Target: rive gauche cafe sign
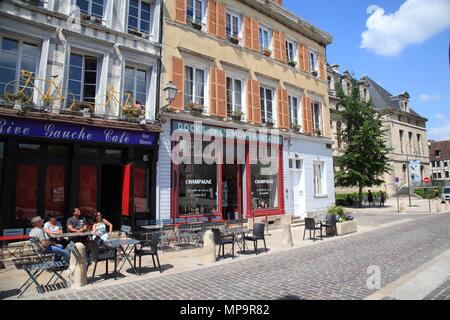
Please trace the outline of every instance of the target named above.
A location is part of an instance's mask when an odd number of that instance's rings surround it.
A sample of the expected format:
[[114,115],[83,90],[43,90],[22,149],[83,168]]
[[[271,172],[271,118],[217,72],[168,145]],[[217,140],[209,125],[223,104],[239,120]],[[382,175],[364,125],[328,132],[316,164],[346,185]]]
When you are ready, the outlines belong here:
[[0,135],[6,135],[22,137],[39,138],[63,140],[71,141],[88,142],[106,143],[126,145],[134,145],[157,146],[157,135],[153,133],[92,126],[74,124],[68,123],[19,118],[0,117]]

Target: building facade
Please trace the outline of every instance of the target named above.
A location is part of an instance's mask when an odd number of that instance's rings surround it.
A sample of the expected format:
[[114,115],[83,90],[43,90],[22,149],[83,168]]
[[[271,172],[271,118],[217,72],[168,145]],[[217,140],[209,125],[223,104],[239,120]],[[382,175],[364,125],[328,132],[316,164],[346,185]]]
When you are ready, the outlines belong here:
[[[372,102],[373,107],[381,112],[387,111],[381,120],[385,130],[387,145],[392,151],[387,155],[391,171],[384,175],[385,184],[381,187],[390,195],[394,195],[397,191],[396,178],[401,179],[398,185],[399,193],[408,193],[408,184],[412,188],[422,185],[423,178],[430,176],[430,167],[429,152],[427,144],[427,131],[426,124],[427,120],[412,109],[409,101],[410,97],[407,92],[394,96],[369,77],[364,76],[357,82],[359,87],[361,99]],[[343,92],[349,95],[353,81],[352,75],[347,71],[341,74],[337,65],[328,66],[328,80],[331,110],[335,110],[339,99],[336,92],[338,82],[342,86]],[[335,157],[339,156],[345,147],[338,137],[338,132],[345,128],[337,112],[331,111],[331,128],[334,140],[333,153]]]
[[[160,18],[162,5],[160,0],[135,0],[129,1],[107,0],[77,0],[13,1],[5,0],[0,2],[0,92],[1,222],[2,228],[28,226],[30,218],[40,214],[43,218],[53,212],[64,219],[72,206],[80,207],[83,214],[90,216],[98,210],[118,227],[122,215],[140,211],[155,212],[156,169],[159,127],[153,124],[159,101],[159,85],[161,46]],[[129,199],[121,200],[125,189]]]
[[429,151],[431,166],[431,179],[438,184],[442,184],[446,186],[450,185],[450,141],[435,141],[431,140],[433,141],[429,141]]
[[[329,35],[286,10],[280,1],[249,0],[239,1],[176,0],[165,3],[163,27],[163,49],[161,87],[173,82],[178,90],[173,102],[162,99],[161,119],[163,123],[157,173],[157,205],[160,219],[232,219],[265,216],[278,217],[287,213],[300,217],[325,211],[334,201],[331,139],[325,63],[325,47],[332,42]],[[174,164],[173,155],[179,152],[179,135],[186,141],[199,141],[197,152],[182,151],[186,161]],[[227,148],[209,153],[210,142],[225,140]],[[258,162],[253,161],[252,150],[257,145]],[[275,170],[265,172],[269,165]]]

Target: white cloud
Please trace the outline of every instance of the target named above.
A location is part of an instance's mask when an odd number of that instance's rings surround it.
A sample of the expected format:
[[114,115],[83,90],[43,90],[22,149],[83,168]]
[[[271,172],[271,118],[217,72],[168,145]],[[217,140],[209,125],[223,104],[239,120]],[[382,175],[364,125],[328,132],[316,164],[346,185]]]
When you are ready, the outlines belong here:
[[419,98],[421,102],[426,102],[437,101],[441,99],[442,97],[442,95],[438,94],[428,95],[430,94],[421,94]]
[[439,113],[434,116],[439,120],[438,122],[438,126],[433,127],[429,129],[429,135],[431,139],[438,140],[438,141],[443,140],[450,140],[450,119],[449,119],[444,115]]
[[374,5],[368,6],[367,13],[371,15],[366,22],[367,30],[362,33],[362,37],[361,48],[367,49],[383,56],[395,56],[401,53],[407,46],[425,41],[450,26],[450,0],[406,0],[400,7],[397,12],[390,14],[385,14],[384,8]]

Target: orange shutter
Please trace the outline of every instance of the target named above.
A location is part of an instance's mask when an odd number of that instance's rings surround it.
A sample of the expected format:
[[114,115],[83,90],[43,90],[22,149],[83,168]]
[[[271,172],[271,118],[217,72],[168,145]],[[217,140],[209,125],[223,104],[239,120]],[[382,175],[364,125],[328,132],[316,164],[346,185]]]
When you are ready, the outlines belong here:
[[304,52],[304,45],[300,43],[298,45],[298,58],[300,70],[307,72],[306,71],[305,61]]
[[288,129],[289,127],[289,121],[288,100],[288,94],[286,89],[279,88],[277,89],[278,113],[278,126],[279,128]]
[[281,61],[281,53],[280,36],[280,32],[278,31],[273,31],[273,39],[274,57],[275,59]]
[[224,70],[217,69],[215,68],[211,68],[210,73],[211,92],[210,97],[211,104],[210,109],[210,114],[216,116],[224,118],[227,117],[226,96],[226,75]]
[[313,134],[312,117],[311,100],[308,96],[303,96],[302,99],[302,108],[303,128],[303,132],[306,133]]
[[320,77],[322,80],[326,80],[327,77],[326,73],[326,69],[324,56],[323,54],[319,54],[318,57],[318,61],[319,67]]
[[217,36],[222,39],[226,39],[226,9],[224,4],[222,3],[218,3],[217,6]]
[[260,96],[260,92],[259,83],[257,80],[253,80],[249,79],[247,82],[247,118],[248,122],[253,123],[261,123],[261,115]]
[[213,0],[209,0],[208,3],[208,33],[215,35],[217,34],[217,2]]
[[305,69],[308,74],[311,72],[310,67],[309,50],[307,46],[304,46],[303,48],[304,50],[304,54],[303,52],[305,59]]
[[186,24],[186,0],[175,0],[175,21],[177,22]]
[[252,49],[252,35],[251,18],[249,17],[244,17],[244,44],[245,48],[250,49]]
[[281,61],[285,63],[287,63],[286,43],[286,37],[284,32],[280,32],[280,43],[281,57]]
[[172,60],[172,80],[178,88],[177,93],[175,99],[172,104],[172,108],[176,109],[177,110],[184,110],[184,98],[183,100],[184,92],[184,63],[182,59],[181,58],[173,57]]
[[252,46],[253,50],[258,51],[260,50],[259,37],[259,23],[255,19],[251,19],[252,31]]

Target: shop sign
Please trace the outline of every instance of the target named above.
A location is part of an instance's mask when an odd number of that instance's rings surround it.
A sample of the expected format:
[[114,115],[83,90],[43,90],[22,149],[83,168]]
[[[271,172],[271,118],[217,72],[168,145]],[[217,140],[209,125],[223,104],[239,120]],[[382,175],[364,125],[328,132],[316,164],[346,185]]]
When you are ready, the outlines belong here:
[[222,137],[224,139],[228,139],[244,141],[249,141],[266,143],[277,144],[282,144],[282,136],[270,134],[270,132],[276,130],[263,130],[266,132],[259,132],[256,130],[246,130],[225,128],[217,127],[206,125],[199,123],[192,123],[176,121],[172,121],[172,132],[186,132],[192,134],[196,134],[206,136]]
[[91,142],[117,144],[130,145],[135,145],[156,146],[157,142],[157,134],[151,133],[119,129],[89,126],[61,122],[41,121],[32,119],[0,117],[0,135],[4,135],[24,137],[63,140],[85,142]]

